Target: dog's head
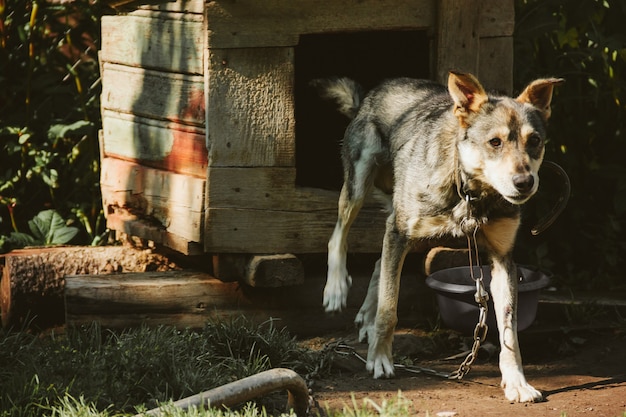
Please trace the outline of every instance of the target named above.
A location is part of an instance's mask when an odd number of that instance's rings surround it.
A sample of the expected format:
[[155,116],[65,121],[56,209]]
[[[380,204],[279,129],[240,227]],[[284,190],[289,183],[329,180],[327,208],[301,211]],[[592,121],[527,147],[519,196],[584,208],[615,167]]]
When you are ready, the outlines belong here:
[[475,77],[470,74],[451,72],[448,81],[448,90],[454,102],[454,113],[465,132],[465,137],[458,143],[459,161],[462,171],[467,175],[492,187],[508,201],[515,204],[523,204],[537,191],[539,182],[538,173],[544,155],[546,135],[546,123],[550,116],[550,105],[554,86],[564,81],[556,78],[539,79],[531,82],[519,96],[515,98],[488,95]]

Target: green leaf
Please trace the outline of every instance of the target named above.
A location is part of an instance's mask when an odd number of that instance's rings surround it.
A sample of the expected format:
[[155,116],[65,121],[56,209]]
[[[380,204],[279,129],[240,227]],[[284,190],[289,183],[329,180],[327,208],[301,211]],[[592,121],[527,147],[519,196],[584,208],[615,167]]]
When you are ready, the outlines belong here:
[[67,227],[65,221],[55,210],[46,210],[41,212],[27,223],[35,239],[46,245],[50,245],[63,244],[67,243],[78,233],[78,229],[74,227]]
[[91,122],[83,120],[80,120],[68,125],[64,124],[56,124],[51,126],[48,131],[48,137],[50,140],[54,140],[71,137],[79,137],[92,134],[94,130],[94,124]]

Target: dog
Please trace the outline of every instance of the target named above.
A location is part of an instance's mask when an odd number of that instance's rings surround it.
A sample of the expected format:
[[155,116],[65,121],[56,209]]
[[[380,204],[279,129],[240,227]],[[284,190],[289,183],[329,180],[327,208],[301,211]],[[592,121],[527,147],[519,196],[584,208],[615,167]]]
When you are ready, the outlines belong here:
[[505,396],[509,401],[530,402],[542,400],[542,394],[528,383],[523,372],[517,333],[517,276],[512,254],[520,219],[520,206],[536,193],[539,183],[538,173],[545,153],[546,129],[554,87],[564,81],[555,77],[534,80],[516,98],[488,93],[471,73],[449,72],[447,88],[432,81],[401,78],[388,80],[364,95],[356,82],[346,78],[315,80],[313,84],[324,98],[335,101],[339,111],[351,118],[344,137],[341,151],[344,177],[338,204],[338,220],[328,244],[328,273],[322,303],[327,312],[338,312],[344,308],[351,281],[346,265],[348,231],[369,192],[375,188],[387,196],[390,212],[386,222],[381,257],[376,264],[365,300],[356,317],[360,340],[369,342],[366,368],[376,378],[393,376],[392,340],[397,320],[397,309],[400,275],[406,254],[411,250],[431,246],[442,239],[475,236],[475,241],[488,257],[492,267],[491,295],[493,299],[501,347],[499,362]]

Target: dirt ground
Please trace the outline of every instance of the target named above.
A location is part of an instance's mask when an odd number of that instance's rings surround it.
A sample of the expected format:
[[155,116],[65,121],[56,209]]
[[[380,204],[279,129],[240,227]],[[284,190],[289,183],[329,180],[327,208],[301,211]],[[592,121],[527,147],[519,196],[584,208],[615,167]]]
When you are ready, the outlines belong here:
[[[315,381],[312,394],[320,408],[340,409],[352,403],[351,395],[360,405],[366,397],[379,404],[386,399],[396,398],[399,390],[411,403],[411,415],[420,416],[605,416],[626,416],[626,333],[622,327],[600,329],[595,325],[582,330],[537,330],[519,334],[527,380],[544,393],[545,402],[526,404],[509,403],[501,390],[496,348],[490,354],[483,350],[471,371],[463,381],[450,381],[437,376],[411,373],[405,370],[397,370],[395,379],[375,380],[367,373],[361,360],[354,354],[344,355],[334,354],[333,376]],[[414,329],[399,329],[394,338],[394,353],[396,362],[413,364],[445,372],[455,370],[463,358],[441,360],[462,349],[450,349],[472,340],[450,334],[446,340],[433,341],[433,337]],[[342,340],[364,358],[367,347],[355,340],[355,335],[347,333],[330,338],[311,341],[312,345]]]

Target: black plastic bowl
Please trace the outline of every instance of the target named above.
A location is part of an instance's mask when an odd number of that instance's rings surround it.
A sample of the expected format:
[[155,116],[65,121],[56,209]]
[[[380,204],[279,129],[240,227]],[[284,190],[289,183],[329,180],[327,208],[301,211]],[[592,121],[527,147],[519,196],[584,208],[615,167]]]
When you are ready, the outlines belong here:
[[[445,269],[438,271],[427,277],[426,284],[436,292],[440,314],[445,326],[467,334],[472,334],[477,323],[479,314],[479,309],[474,297],[476,290],[476,285],[470,275],[470,270],[468,266]],[[550,276],[541,271],[527,267],[518,266],[518,330],[523,330],[532,324],[536,316],[539,291],[550,283]],[[493,303],[490,295],[487,323],[490,329],[497,329]],[[488,292],[491,279],[490,266],[483,266],[484,273],[483,281]],[[479,276],[479,268],[475,266],[475,277]]]

